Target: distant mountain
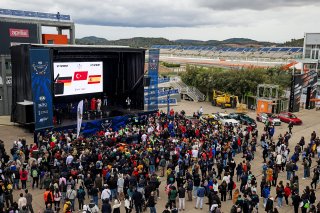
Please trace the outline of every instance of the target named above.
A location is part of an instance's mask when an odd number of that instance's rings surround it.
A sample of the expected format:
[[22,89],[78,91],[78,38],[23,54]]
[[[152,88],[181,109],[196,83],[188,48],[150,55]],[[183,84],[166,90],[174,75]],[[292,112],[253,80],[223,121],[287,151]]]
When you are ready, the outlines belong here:
[[118,45],[134,47],[141,47],[148,48],[155,44],[160,45],[175,45],[175,43],[174,42],[164,38],[151,38],[137,37],[133,37],[135,38],[123,39],[112,41],[110,41],[110,44],[114,45]]
[[[137,37],[125,39],[113,40],[108,40],[104,38],[100,38],[94,36],[84,37],[85,38],[76,39],[76,44],[97,45],[117,45],[135,47],[149,48],[153,45],[169,45],[192,46],[205,46],[228,47],[251,47],[274,46],[284,46],[287,42],[283,44],[268,42],[258,41],[246,38],[232,38],[220,41],[216,40],[211,40],[205,41],[188,39],[170,40],[163,38],[155,38]],[[301,44],[296,40],[292,40],[290,45],[294,46],[295,42]],[[289,46],[289,43],[286,45]],[[295,45],[298,46],[300,45]]]
[[88,36],[90,37],[85,37],[80,39],[76,39],[76,43],[78,44],[89,45],[104,45],[108,43],[108,40],[104,38],[101,38],[93,36]]
[[237,43],[241,44],[246,43],[258,43],[258,41],[246,38],[228,38],[230,39],[223,40],[222,43]]

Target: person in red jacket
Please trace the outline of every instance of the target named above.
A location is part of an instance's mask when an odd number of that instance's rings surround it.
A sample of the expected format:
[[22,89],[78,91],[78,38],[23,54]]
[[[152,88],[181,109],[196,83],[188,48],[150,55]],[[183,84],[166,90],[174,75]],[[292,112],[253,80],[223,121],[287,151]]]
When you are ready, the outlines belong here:
[[96,109],[96,99],[94,98],[91,99],[91,104],[90,109],[93,111],[97,110]]
[[28,172],[29,171],[25,170],[25,168],[22,168],[21,172],[20,170],[20,178],[22,185],[22,189],[26,189],[26,183],[28,179]]
[[286,204],[288,207],[288,202],[289,204],[288,199],[291,194],[291,189],[289,183],[287,183],[285,188],[284,191]]

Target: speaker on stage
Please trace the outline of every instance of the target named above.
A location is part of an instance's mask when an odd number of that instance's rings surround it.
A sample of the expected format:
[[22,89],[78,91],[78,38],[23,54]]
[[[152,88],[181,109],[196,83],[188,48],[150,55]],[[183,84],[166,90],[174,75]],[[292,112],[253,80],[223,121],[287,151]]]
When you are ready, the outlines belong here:
[[144,87],[149,87],[151,82],[151,78],[149,77],[144,77],[143,82]]
[[57,95],[62,95],[64,92],[64,83],[57,82],[55,83],[54,84],[54,94]]
[[17,114],[17,123],[28,124],[34,123],[34,113],[33,102],[27,101],[23,101],[25,102],[17,102],[16,110]]

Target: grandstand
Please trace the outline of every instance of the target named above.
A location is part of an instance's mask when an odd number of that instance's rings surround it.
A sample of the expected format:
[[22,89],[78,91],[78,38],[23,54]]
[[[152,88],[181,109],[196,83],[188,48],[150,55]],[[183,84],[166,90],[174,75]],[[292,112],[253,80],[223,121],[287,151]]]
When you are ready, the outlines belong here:
[[155,48],[160,49],[161,56],[170,57],[176,56],[183,57],[208,58],[215,59],[238,60],[260,60],[271,61],[286,62],[291,59],[299,59],[302,57],[303,49],[302,47],[272,47],[250,48],[245,48],[241,47],[237,48],[233,47],[220,47],[198,46],[190,46],[168,45],[154,45],[150,48]]

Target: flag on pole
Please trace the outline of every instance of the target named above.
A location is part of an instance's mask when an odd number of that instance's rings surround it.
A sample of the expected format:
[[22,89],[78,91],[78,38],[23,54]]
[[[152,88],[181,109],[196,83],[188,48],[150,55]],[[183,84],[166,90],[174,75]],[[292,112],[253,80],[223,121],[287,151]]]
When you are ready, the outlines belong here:
[[82,100],[78,103],[77,112],[77,139],[79,136],[81,127],[83,114],[83,100]]

